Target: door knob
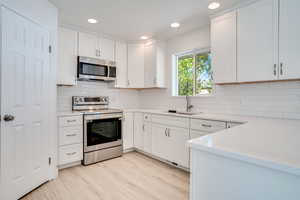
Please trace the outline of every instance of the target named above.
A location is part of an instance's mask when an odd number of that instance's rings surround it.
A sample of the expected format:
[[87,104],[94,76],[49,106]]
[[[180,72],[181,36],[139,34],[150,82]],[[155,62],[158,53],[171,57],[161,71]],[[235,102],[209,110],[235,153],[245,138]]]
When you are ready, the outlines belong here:
[[4,115],[4,119],[3,117],[4,121],[12,121],[16,118],[14,116],[10,115]]

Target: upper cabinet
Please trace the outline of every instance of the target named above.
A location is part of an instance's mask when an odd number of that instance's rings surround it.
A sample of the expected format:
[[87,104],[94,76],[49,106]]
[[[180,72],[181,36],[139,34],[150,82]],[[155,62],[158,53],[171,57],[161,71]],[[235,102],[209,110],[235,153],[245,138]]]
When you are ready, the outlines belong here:
[[300,0],[281,0],[280,3],[280,20],[279,33],[280,37],[279,38],[279,79],[300,79],[300,61],[299,57],[300,47],[300,42],[299,38],[300,32],[300,25],[299,16]]
[[[300,78],[300,61],[298,58],[300,43],[298,39],[300,32],[300,23],[297,17],[300,5],[300,1],[294,0],[260,0],[240,8],[235,11],[216,18],[212,19],[211,32],[213,61],[212,59],[215,82],[218,84],[224,84],[234,82],[244,83],[251,82],[258,82],[280,80],[291,80]],[[235,61],[235,56],[237,61],[235,69],[234,65]],[[237,81],[233,81],[236,74]],[[234,12],[238,12],[236,18]],[[237,48],[235,51],[235,45]]]
[[211,44],[212,60],[214,83],[229,83],[236,82],[237,79],[236,74],[236,46],[237,42],[236,33],[236,21],[237,15],[235,10],[222,16],[212,19],[211,24]]
[[237,45],[238,77],[238,82],[264,81],[269,80],[274,80],[278,78],[277,67],[278,53],[277,49],[278,39],[278,4],[277,0],[262,0],[245,7],[238,9],[237,38]]
[[144,44],[128,44],[128,87],[131,88],[144,88]]
[[80,32],[78,38],[79,36],[79,56],[91,57],[92,58],[104,59],[108,60],[115,61],[115,42],[112,40],[104,38],[101,38],[97,36],[92,34],[82,33]]
[[158,87],[156,88],[161,88],[165,87],[165,51],[166,47],[165,43],[161,42],[150,42],[152,43],[145,44],[144,48],[145,64],[144,69],[144,73],[145,81],[144,79],[145,88],[153,88]]
[[60,85],[76,85],[77,65],[78,42],[78,32],[63,28],[59,28],[58,33],[58,58],[57,79],[57,84]]
[[127,44],[123,42],[116,42],[116,52],[115,52],[117,68],[117,78],[115,84],[116,87],[122,88],[126,88],[128,83],[127,74]]

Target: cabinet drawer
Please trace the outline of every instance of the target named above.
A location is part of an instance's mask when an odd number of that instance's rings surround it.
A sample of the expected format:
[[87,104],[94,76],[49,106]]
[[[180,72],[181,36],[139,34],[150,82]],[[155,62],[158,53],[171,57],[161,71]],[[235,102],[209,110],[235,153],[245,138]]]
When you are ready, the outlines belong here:
[[174,126],[176,127],[189,128],[189,120],[188,118],[180,117],[167,116],[159,115],[152,115],[152,123],[155,123],[167,125],[171,127]]
[[83,145],[81,144],[74,144],[76,145],[72,145],[64,146],[59,148],[59,165],[63,165],[78,161],[82,160],[83,158]]
[[190,139],[193,139],[198,138],[209,134],[211,133],[201,131],[191,130],[190,133]]
[[82,117],[80,114],[79,116],[75,116],[61,117],[59,119],[59,125],[60,127],[73,126],[78,125],[82,125],[83,121],[82,123]]
[[147,122],[151,122],[151,114],[145,113],[144,116],[144,121]]
[[191,119],[191,129],[203,131],[210,133],[219,131],[220,130],[226,129],[226,122],[214,121],[207,120],[195,119]]
[[65,145],[81,143],[83,142],[83,130],[82,126],[77,126],[73,127],[63,127],[59,129],[59,144],[60,146]]
[[236,126],[242,125],[242,123],[231,122],[227,122],[227,128],[232,128]]

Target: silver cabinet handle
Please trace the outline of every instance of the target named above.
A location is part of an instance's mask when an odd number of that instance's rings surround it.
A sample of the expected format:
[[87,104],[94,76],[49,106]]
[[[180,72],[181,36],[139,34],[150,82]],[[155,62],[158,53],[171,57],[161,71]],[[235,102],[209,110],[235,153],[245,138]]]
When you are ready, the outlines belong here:
[[65,136],[69,137],[73,137],[77,135],[78,134],[69,134]]
[[283,75],[283,63],[281,61],[280,66],[280,75]]
[[274,66],[273,73],[275,77],[277,74],[277,65],[275,63]]
[[167,136],[167,131],[168,129],[166,127],[165,132],[165,136]]
[[201,124],[202,127],[211,128],[213,126],[211,125],[205,124]]
[[68,123],[75,122],[77,121],[75,120],[67,120]]
[[168,129],[168,137],[170,137],[170,129]]
[[70,153],[65,153],[69,156],[77,154],[75,153],[77,152],[74,152]]
[[4,119],[3,117],[4,121],[8,122],[11,121],[12,121],[16,118],[12,115],[10,115],[6,114],[5,116],[4,114]]
[[143,123],[142,130],[145,131],[145,125]]

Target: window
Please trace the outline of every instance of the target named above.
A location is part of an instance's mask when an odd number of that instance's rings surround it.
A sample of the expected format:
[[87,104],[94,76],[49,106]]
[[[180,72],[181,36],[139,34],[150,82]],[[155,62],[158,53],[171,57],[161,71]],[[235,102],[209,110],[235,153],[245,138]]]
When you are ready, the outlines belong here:
[[174,83],[175,83],[173,95],[177,96],[196,96],[206,94],[210,94],[212,91],[212,87],[213,83],[212,79],[211,58],[211,53],[208,51],[193,51],[185,54],[176,55],[175,64],[176,71],[175,75],[175,79]]

